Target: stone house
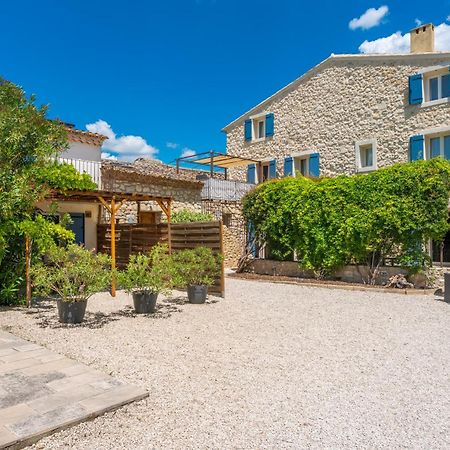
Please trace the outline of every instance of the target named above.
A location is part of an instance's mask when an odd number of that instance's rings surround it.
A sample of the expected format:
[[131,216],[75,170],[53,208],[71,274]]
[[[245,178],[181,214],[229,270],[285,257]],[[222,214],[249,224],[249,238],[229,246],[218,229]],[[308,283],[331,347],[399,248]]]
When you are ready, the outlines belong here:
[[[301,174],[313,177],[346,174],[366,173],[391,164],[441,156],[450,159],[450,52],[434,52],[434,26],[428,23],[410,31],[411,52],[407,54],[378,54],[332,55],[286,86],[239,117],[224,128],[227,139],[227,153],[260,160],[258,164],[249,164],[246,170],[237,170],[231,175],[255,184],[270,178]],[[434,261],[450,262],[450,235],[447,235],[443,248],[434,247],[432,254]]]

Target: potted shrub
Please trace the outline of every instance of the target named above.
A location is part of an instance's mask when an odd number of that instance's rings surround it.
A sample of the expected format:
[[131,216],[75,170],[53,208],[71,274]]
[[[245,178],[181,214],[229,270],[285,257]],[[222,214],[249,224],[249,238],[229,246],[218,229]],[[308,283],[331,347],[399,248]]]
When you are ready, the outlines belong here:
[[200,304],[205,302],[208,291],[208,287],[214,284],[215,278],[220,274],[222,257],[214,254],[210,248],[204,247],[198,247],[194,249],[183,250],[172,255],[176,265],[179,278],[187,288],[188,299],[190,303]]
[[172,262],[169,254],[167,245],[158,244],[152,248],[148,254],[139,254],[130,256],[129,262],[125,270],[118,273],[118,279],[119,285],[132,295],[135,311],[142,314],[155,312],[157,298],[159,293],[164,293],[169,294],[173,281],[173,275]]
[[31,273],[34,287],[37,293],[43,296],[48,296],[56,293],[59,321],[65,323],[81,323],[84,317],[88,299],[94,294],[107,288],[111,281],[110,266],[110,258],[106,255],[95,253],[75,244],[72,244],[64,248],[55,246],[46,253],[45,262],[31,268]]

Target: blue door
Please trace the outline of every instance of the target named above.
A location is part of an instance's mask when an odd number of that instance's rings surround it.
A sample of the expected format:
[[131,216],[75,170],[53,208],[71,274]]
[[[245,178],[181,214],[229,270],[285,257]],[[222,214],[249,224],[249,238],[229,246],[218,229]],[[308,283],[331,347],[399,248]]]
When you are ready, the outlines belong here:
[[85,241],[85,217],[84,213],[70,213],[71,221],[72,223],[67,227],[74,232],[75,236],[75,243],[84,245]]

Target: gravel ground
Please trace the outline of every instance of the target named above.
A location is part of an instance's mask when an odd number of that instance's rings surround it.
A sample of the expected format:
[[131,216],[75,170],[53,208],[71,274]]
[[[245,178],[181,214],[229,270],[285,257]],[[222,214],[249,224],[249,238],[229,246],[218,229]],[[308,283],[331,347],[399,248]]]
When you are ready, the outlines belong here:
[[181,296],[170,303],[164,302],[155,316],[135,316],[131,311],[129,297],[121,292],[115,300],[104,293],[89,301],[87,321],[83,326],[65,327],[56,322],[54,305],[45,305],[38,311],[11,310],[0,312],[0,327],[92,366],[125,381],[146,387],[150,392],[149,398],[43,439],[34,448],[62,449],[189,449],[382,448],[449,449],[450,442],[450,305],[424,295],[411,296],[318,288],[233,279],[227,279],[227,299],[213,299],[207,305],[189,305]]

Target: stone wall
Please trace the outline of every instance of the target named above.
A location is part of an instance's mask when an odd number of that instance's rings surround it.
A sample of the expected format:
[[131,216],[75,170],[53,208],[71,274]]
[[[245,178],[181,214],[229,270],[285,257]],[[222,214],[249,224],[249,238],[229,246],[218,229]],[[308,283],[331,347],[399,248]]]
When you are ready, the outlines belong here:
[[[312,152],[320,152],[320,175],[331,176],[356,173],[355,142],[376,138],[378,168],[409,159],[409,138],[427,129],[450,126],[450,102],[427,107],[408,104],[408,77],[420,69],[439,64],[449,64],[449,57],[435,55],[377,56],[331,57],[281,94],[251,113],[253,115],[264,112],[274,112],[274,136],[258,142],[245,142],[244,135],[244,117],[237,123],[227,129],[227,153],[257,159],[277,159],[277,175],[283,176],[283,157]],[[230,170],[231,178],[245,180],[245,168]]]
[[[138,181],[121,180],[110,178],[103,176],[103,188],[106,190],[130,193],[136,192],[137,193],[173,198],[172,211],[176,211],[185,208],[199,212],[202,210],[201,199],[201,185],[194,185],[192,188],[188,183],[177,186],[168,186],[161,184],[137,182]],[[118,211],[118,218],[120,223],[125,223],[128,221],[137,222],[137,204],[134,202],[128,202]],[[141,202],[141,211],[151,210],[156,211],[162,211],[155,202]]]
[[[251,262],[249,270],[250,272],[263,275],[282,276],[304,278],[315,278],[312,271],[301,269],[296,261],[279,261],[263,259],[256,259]],[[354,283],[362,283],[364,279],[367,279],[367,266],[348,265],[340,269],[334,274],[333,278],[337,280]],[[399,274],[408,275],[407,271],[398,267],[386,266],[380,268],[380,276],[376,283],[384,286],[391,276]]]
[[213,214],[215,220],[221,220],[223,223],[223,233],[224,249],[225,267],[235,267],[239,259],[242,255],[246,244],[245,229],[245,224],[242,213],[242,206],[240,202],[213,200],[204,200],[202,204],[202,211]]

